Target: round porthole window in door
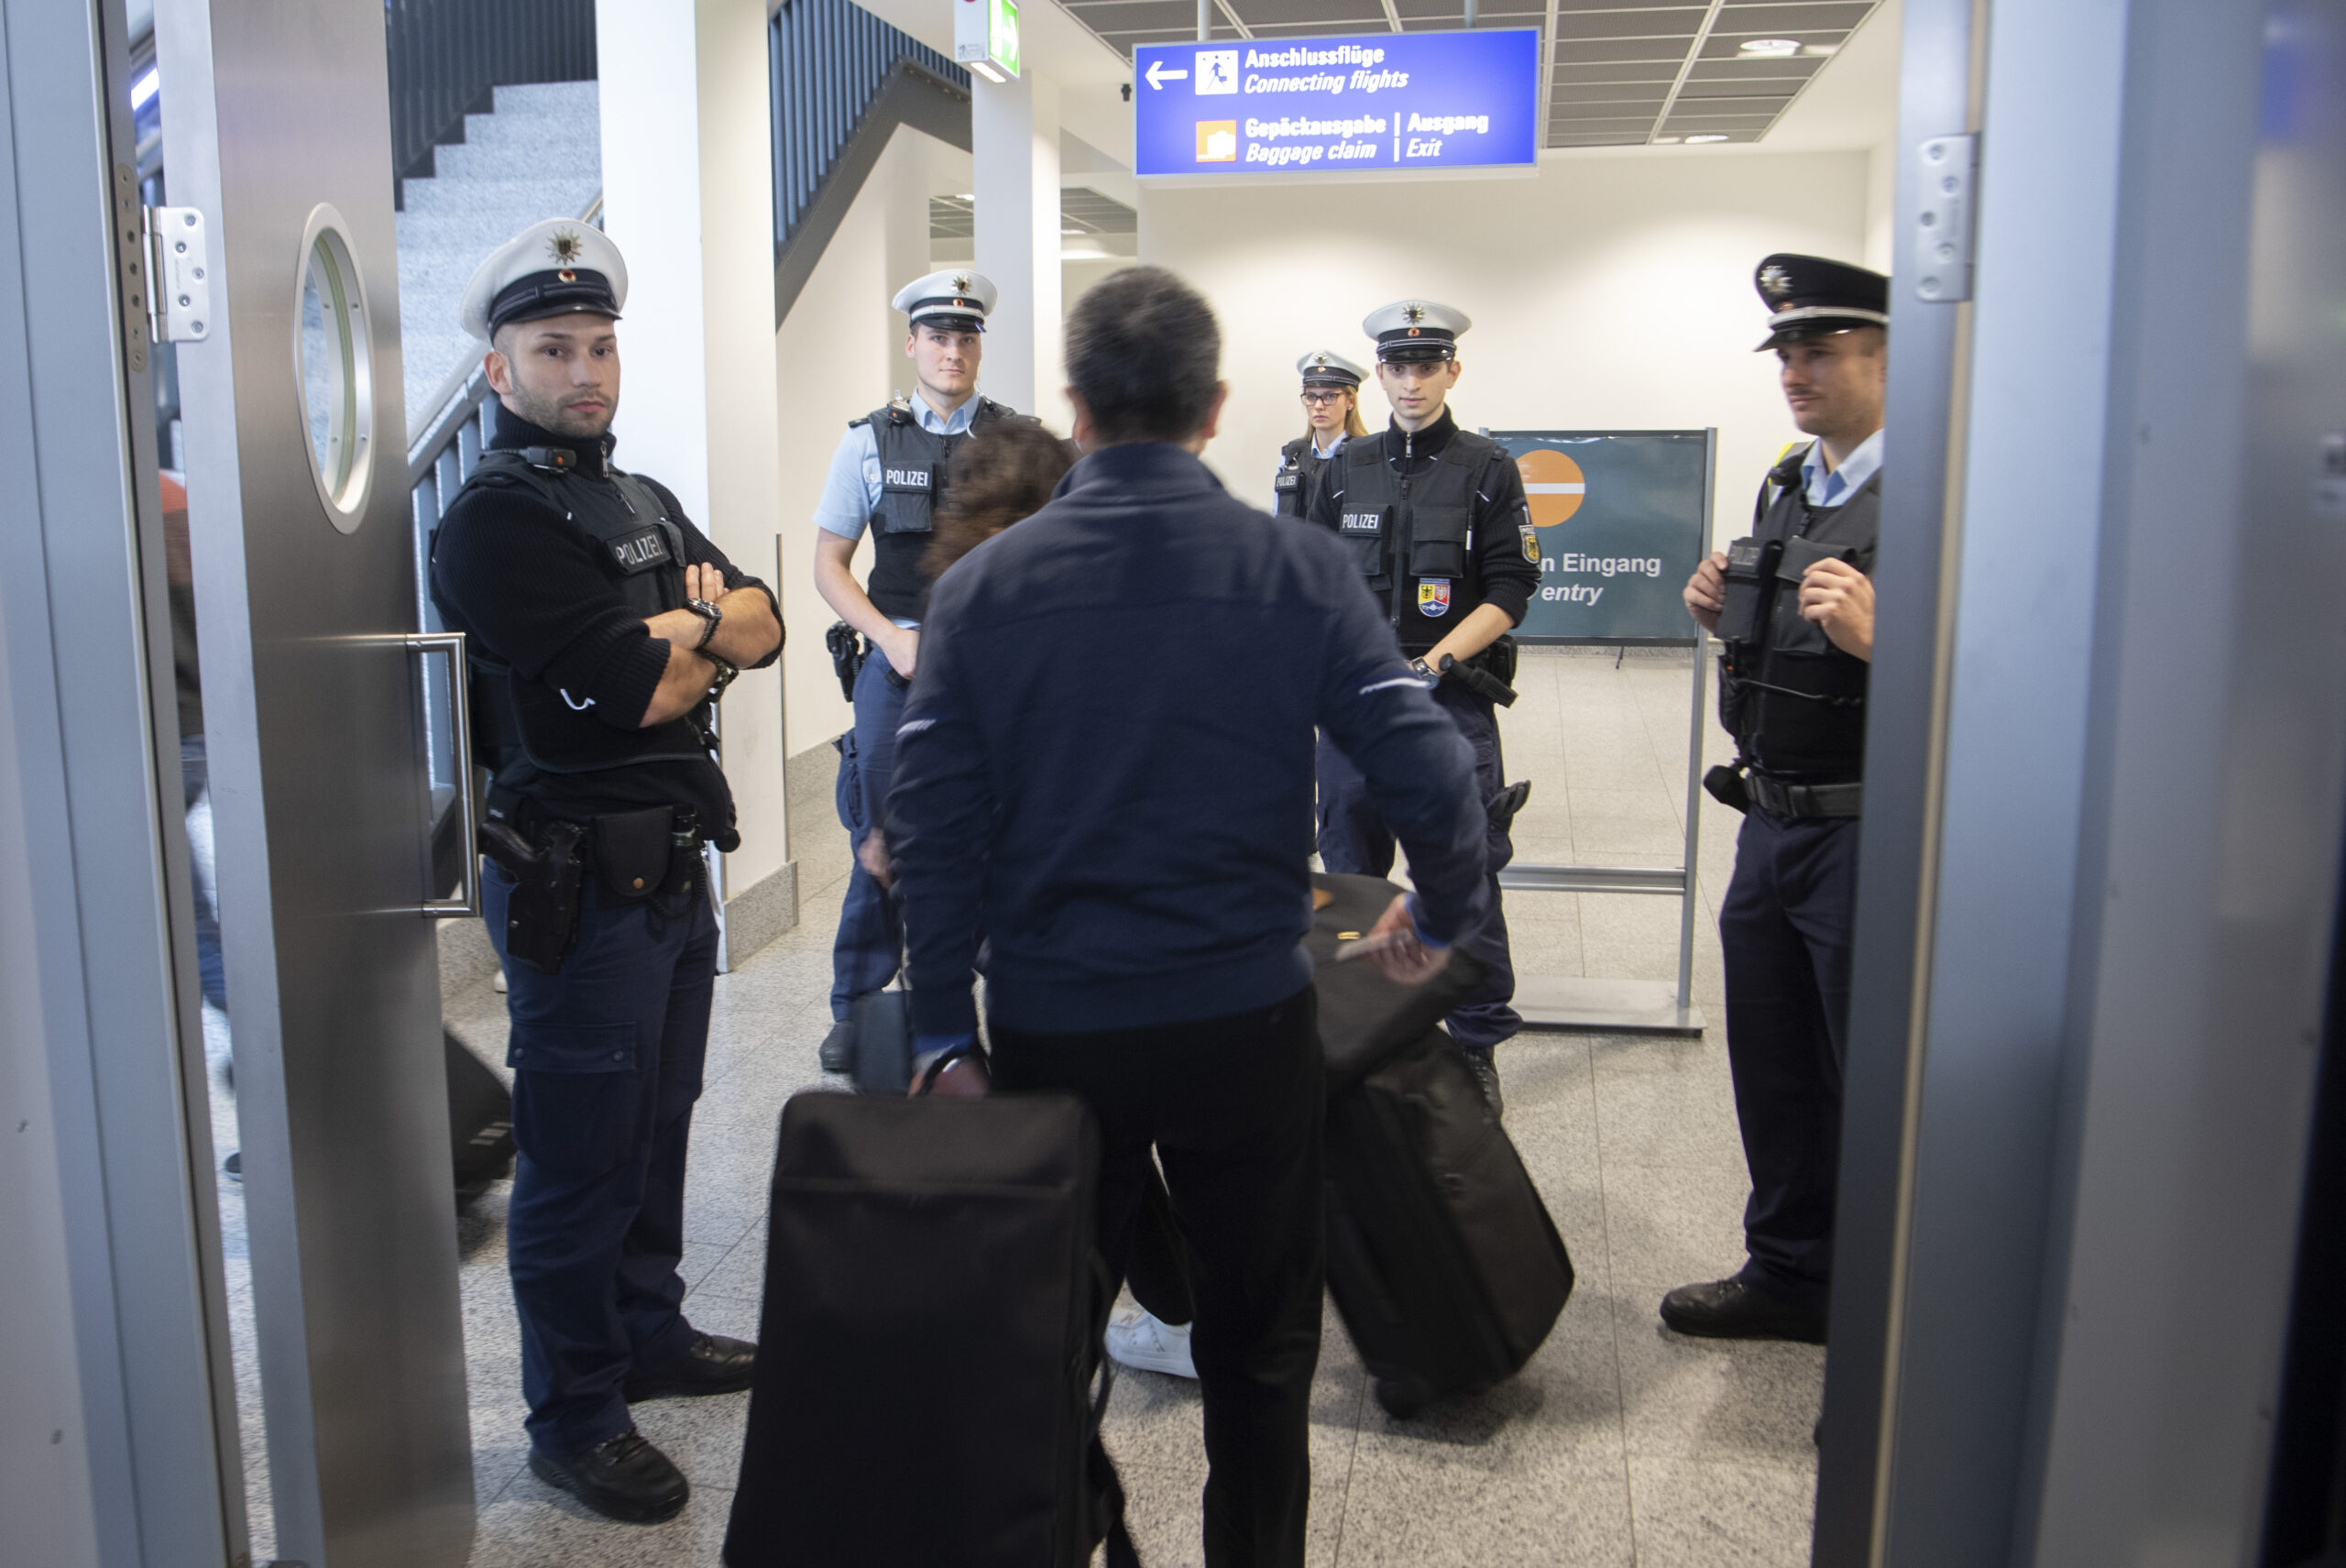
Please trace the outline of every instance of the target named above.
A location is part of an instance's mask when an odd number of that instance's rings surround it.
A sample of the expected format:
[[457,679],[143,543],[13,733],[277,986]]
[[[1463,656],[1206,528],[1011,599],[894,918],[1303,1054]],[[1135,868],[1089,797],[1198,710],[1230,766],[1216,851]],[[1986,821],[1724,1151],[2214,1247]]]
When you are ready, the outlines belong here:
[[371,466],[374,414],[369,322],[364,290],[340,214],[331,205],[320,204],[311,213],[301,241],[302,262],[296,302],[294,364],[310,466],[329,521],[345,534],[355,532],[363,520]]

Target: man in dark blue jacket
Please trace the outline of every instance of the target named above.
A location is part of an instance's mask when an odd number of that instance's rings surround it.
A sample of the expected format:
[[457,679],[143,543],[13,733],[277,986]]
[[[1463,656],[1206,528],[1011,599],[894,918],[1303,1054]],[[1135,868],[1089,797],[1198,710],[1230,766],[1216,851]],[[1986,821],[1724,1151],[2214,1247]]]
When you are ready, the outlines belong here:
[[1205,1560],[1214,1567],[1301,1563],[1309,1496],[1308,1405],[1321,1317],[1321,1084],[1309,958],[1315,725],[1341,744],[1408,851],[1418,892],[1394,904],[1376,928],[1398,943],[1378,959],[1397,979],[1427,979],[1485,914],[1484,819],[1469,750],[1411,670],[1340,543],[1318,531],[1283,528],[1228,494],[1198,458],[1222,408],[1218,328],[1205,302],[1167,271],[1137,267],[1092,288],[1070,313],[1066,360],[1084,456],[1042,511],[981,546],[936,584],[900,736],[887,820],[894,873],[905,901],[913,1006],[922,1049],[939,1050],[973,1036],[972,971],[983,968],[997,1085],[1077,1091],[1097,1113],[1104,1139],[1099,1234],[1119,1275],[1130,1254],[1142,1179],[1153,1146],[1198,1268],[1193,1352],[1205,1401]]

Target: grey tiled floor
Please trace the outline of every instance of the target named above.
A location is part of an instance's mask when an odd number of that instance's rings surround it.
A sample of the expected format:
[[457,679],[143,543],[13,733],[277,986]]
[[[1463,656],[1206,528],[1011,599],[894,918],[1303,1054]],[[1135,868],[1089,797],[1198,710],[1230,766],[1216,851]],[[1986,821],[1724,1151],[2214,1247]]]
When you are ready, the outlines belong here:
[[[1610,1568],[1770,1568],[1806,1563],[1814,1466],[1810,1433],[1821,1390],[1823,1352],[1807,1346],[1693,1342],[1661,1329],[1652,1308],[1667,1287],[1730,1271],[1739,1261],[1744,1177],[1720,1033],[1720,973],[1712,920],[1731,864],[1734,818],[1705,812],[1694,989],[1713,1025],[1703,1039],[1528,1034],[1500,1051],[1509,1127],[1572,1252],[1580,1283],[1555,1332],[1521,1376],[1489,1394],[1400,1424],[1384,1416],[1332,1310],[1313,1404],[1312,1562],[1316,1566],[1604,1564]],[[828,792],[798,818],[802,923],[720,983],[706,1092],[696,1122],[686,1221],[688,1311],[704,1329],[752,1332],[763,1256],[762,1198],[774,1118],[788,1094],[818,1085],[814,1049],[828,1024],[828,945],[846,861],[839,835],[827,830]],[[1609,652],[1529,652],[1503,730],[1511,775],[1536,781],[1517,836],[1519,861],[1674,863],[1682,833],[1689,669],[1684,653],[1615,656]],[[694,1477],[694,1501],[674,1523],[651,1529],[602,1524],[526,1474],[499,1189],[476,1206],[466,1225],[464,1278],[480,1518],[473,1562],[479,1568],[717,1563],[747,1397],[640,1406],[641,1427]],[[1200,1408],[1193,1384],[1130,1373],[1119,1379],[1107,1431],[1128,1489],[1136,1540],[1149,1568],[1199,1563]],[[1508,904],[1521,972],[1672,978],[1677,905],[1650,897],[1512,894]],[[502,1001],[484,984],[455,1000],[449,1021],[488,1059],[502,1059]]]

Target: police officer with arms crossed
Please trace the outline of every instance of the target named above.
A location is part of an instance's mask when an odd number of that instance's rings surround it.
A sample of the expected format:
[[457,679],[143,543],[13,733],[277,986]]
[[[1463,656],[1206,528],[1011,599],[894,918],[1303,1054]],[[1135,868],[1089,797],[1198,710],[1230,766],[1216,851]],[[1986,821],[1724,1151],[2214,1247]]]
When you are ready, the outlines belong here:
[[[903,288],[892,303],[909,316],[904,352],[915,367],[916,393],[852,421],[835,451],[816,514],[815,586],[844,624],[832,630],[834,657],[850,687],[856,723],[841,744],[840,814],[859,852],[879,817],[892,778],[896,729],[916,656],[931,577],[923,567],[948,459],[970,433],[1014,411],[976,393],[985,322],[999,296],[992,281],[966,269],[930,273]],[[834,948],[833,1028],[821,1046],[821,1065],[829,1071],[848,1071],[855,999],[882,990],[895,977],[902,958],[903,928],[892,896],[865,867],[860,854],[849,878]],[[850,562],[868,525],[874,543],[868,588],[854,581]],[[853,641],[859,633],[869,652],[858,652]]]
[[[1377,379],[1393,411],[1382,436],[1350,441],[1321,477],[1309,519],[1340,534],[1414,668],[1474,751],[1481,799],[1493,809],[1486,841],[1489,914],[1459,945],[1486,966],[1489,977],[1448,1016],[1448,1032],[1476,1074],[1495,1116],[1502,1104],[1492,1049],[1521,1026],[1496,875],[1513,856],[1507,824],[1520,798],[1500,799],[1507,790],[1495,703],[1486,689],[1512,679],[1514,644],[1505,634],[1520,622],[1540,579],[1539,547],[1518,471],[1497,443],[1460,428],[1445,403],[1461,373],[1455,341],[1472,323],[1464,313],[1439,303],[1404,300],[1370,313],[1362,327],[1376,343]],[[1323,736],[1319,753],[1319,850],[1329,872],[1385,876],[1394,864],[1394,839],[1350,760]]]
[[483,915],[508,976],[517,1165],[509,1218],[510,1266],[521,1325],[532,1472],[610,1519],[652,1522],[682,1509],[689,1488],[673,1464],[633,1429],[630,1402],[746,1388],[756,1347],[695,1330],[680,1312],[683,1191],[691,1111],[701,1089],[718,934],[700,846],[739,844],[730,794],[713,753],[715,702],[737,670],[772,663],[784,635],[771,591],[734,568],[685,514],[669,489],[611,464],[619,370],[615,325],[627,289],[619,250],[590,225],[556,220],[528,228],[484,261],[464,295],[464,324],[490,344],[484,367],[500,400],[495,437],[434,536],[432,585],[444,620],[468,636],[475,734],[494,773],[483,830]]
[[1772,468],[1759,497],[1752,534],[1703,563],[1683,591],[1690,612],[1722,641],[1720,718],[1737,741],[1738,762],[1705,780],[1714,795],[1745,812],[1733,876],[1720,915],[1727,1011],[1727,1047],[1752,1190],[1745,1219],[1749,1260],[1733,1277],[1673,1288],[1660,1306],[1663,1322],[1689,1335],[1825,1341],[1853,927],[1866,699],[1873,626],[1872,565],[1876,550],[1885,395],[1888,279],[1869,270],[1810,256],[1771,255],[1759,266],[1756,287],[1773,313],[1761,350],[1774,349],[1795,424],[1814,439]]
[[1307,422],[1306,433],[1282,446],[1280,466],[1274,479],[1275,512],[1282,517],[1308,517],[1320,478],[1351,437],[1367,434],[1358,412],[1357,391],[1365,373],[1358,365],[1332,351],[1322,350],[1303,355],[1296,364],[1303,383],[1300,397]]

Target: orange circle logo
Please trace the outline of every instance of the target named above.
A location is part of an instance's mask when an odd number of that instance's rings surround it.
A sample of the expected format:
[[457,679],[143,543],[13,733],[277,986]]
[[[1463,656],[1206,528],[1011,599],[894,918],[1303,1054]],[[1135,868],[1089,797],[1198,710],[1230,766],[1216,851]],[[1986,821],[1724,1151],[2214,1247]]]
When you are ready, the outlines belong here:
[[1516,461],[1525,487],[1532,521],[1537,527],[1552,527],[1568,520],[1577,511],[1584,498],[1586,487],[1582,469],[1570,455],[1550,449],[1534,449]]

